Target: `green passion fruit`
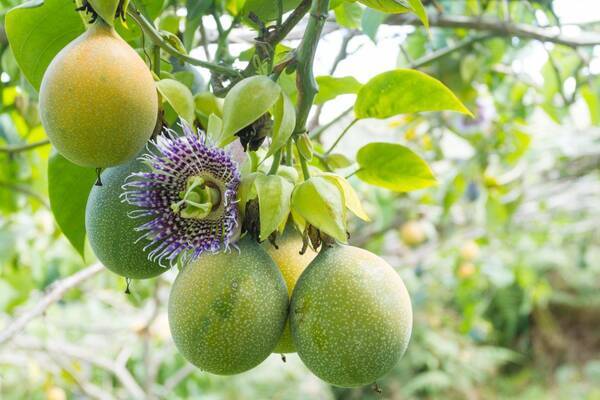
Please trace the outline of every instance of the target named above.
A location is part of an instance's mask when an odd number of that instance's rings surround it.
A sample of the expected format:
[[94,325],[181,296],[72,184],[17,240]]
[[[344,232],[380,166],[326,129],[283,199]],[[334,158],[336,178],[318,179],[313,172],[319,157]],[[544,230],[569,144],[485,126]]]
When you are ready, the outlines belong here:
[[189,361],[201,369],[215,374],[226,375],[241,373],[258,365],[273,351],[284,329],[288,307],[288,295],[283,277],[274,262],[260,245],[246,237],[238,242],[239,251],[215,253],[205,253],[182,269],[172,287],[168,308],[170,330],[177,349]]
[[407,348],[412,328],[412,311],[409,295],[400,277],[383,259],[365,250],[349,246],[335,246],[320,252],[300,277],[293,292],[290,308],[291,333],[299,356],[311,371],[325,381],[337,386],[354,387],[372,383],[386,373],[396,364]]
[[137,172],[148,168],[140,161],[136,159],[126,164],[105,170],[102,174],[103,186],[93,186],[88,198],[86,209],[86,230],[91,247],[98,258],[110,271],[125,277],[135,279],[142,279],[154,277],[166,271],[166,269],[148,259],[148,253],[143,250],[148,241],[136,241],[142,234],[134,229],[144,223],[140,218],[133,219],[128,216],[129,212],[136,208],[123,202],[121,196],[122,191],[121,186],[125,183],[125,179],[133,172]]

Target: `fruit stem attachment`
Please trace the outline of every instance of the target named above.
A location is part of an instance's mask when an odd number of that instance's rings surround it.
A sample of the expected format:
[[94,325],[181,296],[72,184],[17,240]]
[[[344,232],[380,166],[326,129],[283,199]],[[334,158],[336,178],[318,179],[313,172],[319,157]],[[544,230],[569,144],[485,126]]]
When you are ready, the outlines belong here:
[[298,152],[299,156],[299,158],[303,174],[304,180],[308,180],[310,177],[310,172],[308,167],[308,163],[306,159],[302,154],[299,148],[298,147],[298,142],[296,142],[296,148]]
[[129,3],[127,13],[154,44],[160,47],[169,54],[192,65],[196,65],[227,76],[234,78],[241,76],[240,72],[233,68],[194,58],[180,52],[164,40],[151,22],[146,19],[137,9],[132,3]]
[[184,218],[190,218],[201,219],[205,218],[215,209],[220,205],[221,199],[221,194],[219,190],[203,178],[199,176],[192,176],[188,178],[186,185],[186,190],[179,193],[180,201],[171,204],[172,211],[179,214]]
[[277,150],[273,156],[273,163],[268,173],[270,175],[275,175],[277,172],[279,168],[281,162],[282,156],[282,150],[280,149],[278,150]]
[[97,180],[96,178],[95,186],[103,186],[101,179],[101,176],[102,168],[96,168],[96,174]]

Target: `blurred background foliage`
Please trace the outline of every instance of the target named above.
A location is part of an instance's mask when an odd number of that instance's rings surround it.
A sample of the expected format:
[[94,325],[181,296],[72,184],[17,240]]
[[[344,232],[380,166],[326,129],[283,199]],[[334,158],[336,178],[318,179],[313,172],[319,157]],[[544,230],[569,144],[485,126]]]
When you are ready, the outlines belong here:
[[[36,92],[20,73],[3,30],[4,13],[20,1],[0,0],[0,397],[4,399],[126,398],[279,399],[463,399],[513,398],[524,399],[600,399],[600,106],[600,19],[600,6],[593,1],[527,1],[441,0],[424,2],[430,15],[430,32],[406,15],[386,16],[352,2],[342,3],[331,12],[315,65],[319,75],[354,76],[360,81],[395,66],[420,69],[445,82],[476,115],[475,120],[439,112],[357,123],[341,143],[332,162],[344,170],[358,145],[377,139],[405,144],[427,159],[438,177],[438,187],[406,194],[393,193],[353,180],[373,221],[364,225],[355,219],[350,241],[383,256],[398,270],[410,290],[415,313],[413,338],[405,357],[379,385],[382,395],[372,388],[344,389],[330,387],[311,375],[294,354],[285,363],[275,355],[250,372],[234,377],[217,377],[194,369],[176,352],[169,335],[165,305],[174,271],[155,280],[133,282],[131,295],[124,295],[125,281],[106,271],[94,271],[70,286],[67,278],[95,262],[89,250],[84,261],[60,232],[48,207],[47,162],[51,150],[39,121]],[[191,53],[243,65],[255,34],[243,24],[230,31],[229,45],[218,40],[218,31],[230,23],[240,1],[136,1],[161,29],[177,34]],[[345,108],[353,103],[353,95],[341,95],[315,109],[312,118],[312,138],[326,149],[350,120]],[[163,59],[194,93],[207,89],[207,73]],[[125,38],[144,55],[142,38],[134,23],[119,28]],[[294,30],[285,46],[295,47],[299,37]],[[44,306],[44,301],[57,292],[56,303]],[[15,323],[23,329],[11,335]]]

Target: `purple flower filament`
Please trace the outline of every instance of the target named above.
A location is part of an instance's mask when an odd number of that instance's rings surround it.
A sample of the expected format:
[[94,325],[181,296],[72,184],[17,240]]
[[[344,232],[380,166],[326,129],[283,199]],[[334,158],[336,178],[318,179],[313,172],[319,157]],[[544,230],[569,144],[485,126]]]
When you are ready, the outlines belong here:
[[143,218],[147,221],[137,228],[143,235],[137,240],[149,240],[144,250],[149,250],[148,258],[163,265],[166,260],[171,266],[180,261],[184,263],[197,257],[205,251],[216,252],[229,249],[239,236],[239,212],[236,199],[240,176],[237,165],[226,151],[206,144],[205,136],[194,134],[189,127],[183,124],[184,136],[177,137],[174,132],[169,130],[149,145],[147,153],[140,158],[150,167],[150,172],[136,172],[129,176],[123,187],[124,201],[136,207],[129,215],[132,218]]

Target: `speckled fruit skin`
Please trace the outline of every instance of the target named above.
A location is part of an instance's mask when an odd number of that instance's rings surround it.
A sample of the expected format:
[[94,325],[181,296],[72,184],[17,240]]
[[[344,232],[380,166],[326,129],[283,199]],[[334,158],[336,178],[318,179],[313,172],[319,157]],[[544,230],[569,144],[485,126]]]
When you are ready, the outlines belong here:
[[371,384],[390,370],[404,353],[410,338],[412,326],[412,311],[409,295],[400,277],[383,259],[365,250],[349,246],[335,246],[319,253],[302,275],[297,283],[292,296],[290,316],[292,335],[299,356],[311,371],[325,381],[337,386],[353,387]]
[[72,162],[85,167],[108,167],[124,163],[140,152],[152,133],[157,120],[158,99],[153,77],[142,59],[111,27],[99,21],[60,51],[47,68],[40,87],[40,112],[42,123],[50,140],[59,152]]
[[[278,248],[276,248],[268,241],[263,242],[263,246],[279,268],[285,281],[288,292],[290,297],[298,279],[306,268],[315,257],[318,254],[308,247],[303,255],[299,254],[303,244],[301,235],[292,227],[287,227],[282,236],[278,237],[276,243]],[[288,317],[284,331],[274,351],[276,353],[291,353],[296,352],[292,339]]]
[[246,237],[238,242],[239,252],[235,250],[227,253],[203,254],[195,261],[184,267],[173,284],[168,305],[169,324],[172,336],[178,350],[186,359],[201,369],[215,374],[226,375],[241,373],[258,365],[272,352],[282,333],[287,316],[288,296],[283,278],[274,262],[260,245]]
[[148,252],[144,252],[143,247],[149,242],[144,240],[134,243],[142,234],[133,230],[145,222],[141,219],[132,219],[126,214],[135,208],[122,202],[120,197],[125,179],[133,172],[139,172],[148,168],[140,161],[136,159],[129,163],[103,171],[101,175],[103,186],[93,186],[89,195],[86,210],[86,230],[91,247],[98,258],[109,270],[122,276],[134,279],[143,279],[157,276],[167,270],[156,263],[148,260]]

